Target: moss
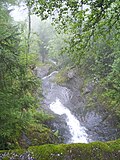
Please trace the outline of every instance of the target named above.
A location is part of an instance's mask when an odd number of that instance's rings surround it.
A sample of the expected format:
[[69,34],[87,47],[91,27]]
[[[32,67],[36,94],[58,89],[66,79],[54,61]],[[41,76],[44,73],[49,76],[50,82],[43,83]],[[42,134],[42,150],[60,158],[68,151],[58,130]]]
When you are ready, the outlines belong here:
[[120,139],[112,141],[110,141],[107,142],[107,145],[111,147],[113,147],[111,148],[116,150],[116,149],[120,150]]
[[[95,142],[87,144],[61,144],[57,145],[53,144],[49,144],[38,146],[29,147],[28,150],[25,151],[25,153],[30,153],[35,160],[119,160],[120,154],[120,138],[119,140],[108,142]],[[22,151],[16,150],[11,152],[12,153],[21,154],[19,153],[23,154],[23,151]],[[3,158],[8,158],[8,156],[7,156]]]
[[24,148],[28,148],[30,146],[36,146],[44,144],[53,144],[53,143],[55,144],[59,142],[59,140],[57,136],[49,129],[45,127],[44,126],[39,124],[40,125],[36,124],[38,125],[31,125],[31,129],[30,127],[22,133],[20,138],[19,143],[20,147]]
[[54,81],[58,84],[63,84],[69,80],[68,75],[67,77],[67,73],[69,69],[70,68],[66,67],[62,69],[61,69],[58,74],[57,73],[54,79]]
[[[101,142],[97,142],[86,144],[69,144],[51,145],[45,145],[37,147],[33,147],[29,148],[29,151],[31,151],[34,153],[35,159],[40,160],[69,160],[67,159],[72,160],[106,160],[119,160],[120,154],[119,149],[120,151],[119,140],[115,142],[105,143]],[[115,144],[117,144],[117,147],[115,147]]]

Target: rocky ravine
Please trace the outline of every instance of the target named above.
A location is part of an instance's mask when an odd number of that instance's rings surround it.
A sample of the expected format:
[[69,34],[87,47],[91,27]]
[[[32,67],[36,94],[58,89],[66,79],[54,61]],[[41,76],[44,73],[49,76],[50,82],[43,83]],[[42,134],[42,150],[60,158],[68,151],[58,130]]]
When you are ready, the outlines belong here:
[[[79,76],[78,75],[77,71],[74,67],[73,69],[68,70],[63,74],[60,76],[65,76],[66,81],[60,85],[67,88],[71,90],[71,97],[69,100],[69,102],[65,103],[65,105],[77,118],[81,123],[81,124],[87,128],[87,131],[92,140],[90,141],[95,141],[99,140],[100,141],[104,141],[113,140],[117,138],[119,132],[117,128],[114,127],[114,123],[112,124],[110,123],[115,121],[109,117],[109,113],[106,112],[102,106],[98,105],[97,104],[96,108],[88,108],[87,106],[88,102],[87,98],[89,94],[91,94],[94,87],[94,83],[92,82],[91,82],[85,86],[83,85],[84,83],[84,79]],[[60,133],[60,135],[63,135],[64,142],[66,142],[70,135],[66,124],[65,121],[65,115],[62,116],[62,118],[58,115],[54,114],[56,118],[50,122],[49,123],[50,126],[54,131],[58,129]],[[42,78],[44,77],[50,73],[50,68],[45,66],[42,68],[38,68],[37,71],[37,75]],[[48,103],[44,101],[43,106],[44,109],[48,112],[52,114],[54,113],[48,108]]]

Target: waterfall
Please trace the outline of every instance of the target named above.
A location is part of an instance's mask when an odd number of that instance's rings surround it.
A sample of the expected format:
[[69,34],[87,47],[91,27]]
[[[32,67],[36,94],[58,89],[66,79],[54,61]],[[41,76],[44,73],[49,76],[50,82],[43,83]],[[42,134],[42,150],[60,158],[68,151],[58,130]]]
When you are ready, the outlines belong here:
[[65,115],[66,117],[66,123],[69,130],[70,135],[71,135],[69,139],[66,143],[88,143],[89,141],[87,133],[86,134],[87,129],[83,126],[82,127],[79,121],[71,112],[66,106],[67,102],[68,104],[70,100],[73,95],[72,91],[69,89],[65,87],[57,85],[57,84],[52,81],[56,73],[57,75],[58,71],[54,71],[49,75],[42,78],[43,82],[43,92],[45,99],[45,103],[49,106],[50,110],[54,112],[56,114],[61,115]]
[[70,132],[72,136],[72,137],[69,142],[70,143],[77,143],[79,142],[84,143],[88,143],[88,137],[86,132],[86,128],[80,125],[80,123],[76,118],[74,115],[73,116],[69,109],[64,106],[60,101],[60,99],[56,98],[56,100],[50,104],[50,109],[55,113],[59,115],[61,115],[65,114],[67,118],[66,119],[67,125],[69,126]]
[[[88,143],[90,142],[99,140],[100,141],[104,141],[112,139],[118,135],[118,132],[108,121],[104,121],[104,116],[105,118],[106,114],[101,115],[101,113],[96,109],[91,111],[91,110],[86,111],[87,107],[83,104],[83,102],[79,96],[79,89],[77,89],[78,92],[73,91],[71,88],[72,83],[71,83],[67,85],[63,84],[64,85],[58,85],[54,80],[55,76],[58,72],[59,71],[55,71],[48,75],[42,78],[42,82],[44,101],[44,105],[45,109],[48,109],[51,113],[51,111],[56,114],[55,120],[53,123],[53,130],[58,130],[60,134],[64,140],[64,143]],[[86,110],[85,116],[81,114]],[[75,114],[76,116],[73,115]]]

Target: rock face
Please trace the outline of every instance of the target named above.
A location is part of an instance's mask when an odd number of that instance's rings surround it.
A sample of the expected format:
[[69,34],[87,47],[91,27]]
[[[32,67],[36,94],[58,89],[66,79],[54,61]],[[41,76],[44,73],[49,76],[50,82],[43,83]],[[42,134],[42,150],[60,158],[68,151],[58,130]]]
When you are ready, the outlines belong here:
[[58,114],[58,116],[54,115],[54,119],[53,119],[46,123],[51,129],[55,134],[56,130],[58,133],[59,143],[67,143],[71,136],[69,130],[69,128],[68,127],[65,118],[66,120],[66,116],[64,115],[63,114],[61,118]]
[[43,77],[48,75],[50,71],[50,69],[53,67],[50,65],[44,65],[40,67],[36,67],[35,70],[37,76],[41,78],[43,78]]
[[[67,87],[72,91],[72,95],[71,96],[70,101],[67,105],[67,109],[68,107],[72,113],[76,116],[79,121],[80,119],[81,124],[87,128],[88,130],[88,132],[93,140],[94,141],[98,140],[103,141],[113,140],[119,137],[119,130],[114,126],[115,124],[115,119],[109,116],[109,113],[105,110],[103,106],[100,105],[97,101],[97,97],[91,97],[94,105],[96,107],[88,107],[89,105],[89,98],[92,93],[94,89],[94,82],[89,82],[88,84],[84,85],[84,79],[78,75],[76,68],[71,70],[66,72],[68,73],[63,75],[68,76],[68,81],[60,85]],[[94,140],[93,138],[94,136]]]
[[56,65],[51,63],[46,63],[48,64],[43,64],[40,66],[38,66],[34,67],[33,71],[36,76],[40,78],[42,78],[48,75],[53,71],[55,70],[57,66]]

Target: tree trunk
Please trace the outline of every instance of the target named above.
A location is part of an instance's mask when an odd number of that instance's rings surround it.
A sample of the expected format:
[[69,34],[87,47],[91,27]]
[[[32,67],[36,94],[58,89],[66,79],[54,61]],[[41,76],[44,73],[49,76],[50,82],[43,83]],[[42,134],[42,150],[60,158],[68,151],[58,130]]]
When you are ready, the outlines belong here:
[[28,53],[30,53],[30,42],[31,28],[31,8],[29,4],[28,5]]

